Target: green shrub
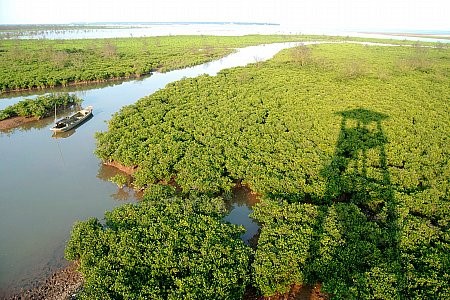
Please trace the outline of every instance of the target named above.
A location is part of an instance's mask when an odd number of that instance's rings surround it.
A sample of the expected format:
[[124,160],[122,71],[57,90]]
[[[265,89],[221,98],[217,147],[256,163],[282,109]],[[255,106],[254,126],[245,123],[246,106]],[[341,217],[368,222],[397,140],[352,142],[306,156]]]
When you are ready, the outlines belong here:
[[54,112],[55,107],[57,109],[66,108],[77,104],[81,104],[82,100],[76,96],[65,93],[57,93],[55,94],[51,94],[40,96],[34,99],[25,99],[0,111],[0,120],[16,116],[29,117],[34,117],[41,118],[49,116]]
[[66,248],[66,259],[80,261],[80,269],[85,279],[83,291],[78,295],[82,299],[240,299],[249,280],[249,262],[251,251],[240,239],[242,228],[229,224],[224,224],[221,220],[224,210],[223,202],[220,198],[214,199],[203,197],[180,198],[176,197],[168,199],[161,198],[157,201],[145,201],[138,204],[127,204],[105,214],[106,226],[101,225],[98,220],[92,219],[75,224],[69,241]]

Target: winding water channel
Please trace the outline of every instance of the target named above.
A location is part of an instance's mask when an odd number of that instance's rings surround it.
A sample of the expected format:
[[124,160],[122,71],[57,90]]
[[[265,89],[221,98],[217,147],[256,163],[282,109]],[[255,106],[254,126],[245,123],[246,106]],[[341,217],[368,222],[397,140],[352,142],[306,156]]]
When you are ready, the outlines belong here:
[[[107,180],[118,172],[115,168],[104,166],[93,153],[95,148],[94,132],[106,130],[108,121],[113,113],[145,96],[165,87],[169,83],[187,77],[194,77],[204,74],[214,75],[221,70],[269,59],[282,49],[298,45],[298,43],[280,43],[243,48],[222,59],[197,66],[165,73],[155,73],[151,76],[136,80],[111,82],[97,85],[50,89],[45,92],[66,91],[75,93],[84,100],[83,106],[94,105],[94,117],[81,126],[61,136],[53,137],[49,129],[53,122],[53,117],[24,125],[18,128],[0,132],[0,297],[20,288],[25,288],[34,280],[45,277],[67,264],[63,257],[64,248],[74,222],[92,217],[102,219],[105,211],[128,202],[135,202],[140,197],[131,189],[121,189]],[[235,224],[241,224],[248,230],[241,238],[248,243],[260,228],[248,216],[256,199],[246,189],[235,189],[233,202],[229,203],[230,213],[224,219]],[[29,98],[44,93],[43,91],[0,95],[0,110],[25,98]],[[307,42],[303,44],[312,44],[321,42]]]
[[[219,70],[268,59],[284,48],[295,46],[297,43],[281,43],[243,48],[220,60],[185,69],[164,73],[156,73],[151,76],[137,80],[110,83],[100,86],[73,87],[66,89],[84,99],[83,106],[94,105],[94,117],[81,126],[63,136],[53,137],[49,129],[53,122],[53,118],[49,118],[0,133],[0,291],[11,291],[27,287],[33,280],[47,276],[67,263],[63,257],[64,246],[69,237],[72,226],[75,221],[93,217],[102,218],[104,212],[124,203],[136,201],[138,197],[131,189],[120,190],[107,180],[118,171],[114,168],[104,166],[93,153],[95,148],[94,132],[106,130],[111,115],[125,105],[131,104],[140,98],[150,94],[172,82],[187,77],[194,77],[203,74],[215,75]],[[235,191],[235,198],[226,220],[246,227],[247,231],[242,237],[247,243],[258,230],[258,226],[248,217],[254,200],[247,200],[249,193],[242,189]],[[38,93],[0,95],[0,110],[27,97],[35,97]],[[46,92],[59,91],[55,89]]]

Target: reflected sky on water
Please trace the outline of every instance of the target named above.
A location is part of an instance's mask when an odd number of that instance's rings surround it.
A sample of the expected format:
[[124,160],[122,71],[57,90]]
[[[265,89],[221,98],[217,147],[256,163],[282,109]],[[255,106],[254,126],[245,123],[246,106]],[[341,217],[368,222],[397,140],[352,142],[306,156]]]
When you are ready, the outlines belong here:
[[[187,77],[194,77],[203,74],[215,75],[220,70],[268,59],[282,49],[296,45],[295,43],[284,43],[244,48],[233,54],[220,60],[185,69],[164,73],[159,73],[137,80],[110,83],[98,86],[68,87],[64,91],[72,92],[84,99],[83,106],[92,105],[94,109],[92,118],[77,128],[64,134],[54,137],[49,129],[53,123],[53,117],[26,124],[17,128],[0,132],[0,292],[20,287],[25,288],[33,280],[47,276],[66,263],[63,257],[63,250],[74,222],[92,217],[102,218],[104,212],[124,203],[136,201],[137,195],[130,189],[119,190],[116,185],[107,180],[118,172],[113,168],[104,167],[93,153],[95,149],[95,132],[106,130],[108,121],[120,108],[156,91],[171,82]],[[248,216],[250,209],[242,200],[234,203],[228,221],[244,225],[248,230],[247,235],[253,235],[257,230],[257,226]],[[32,98],[43,92],[16,94],[0,95],[0,109],[17,102],[26,97]],[[248,239],[252,236],[244,236],[244,240]]]

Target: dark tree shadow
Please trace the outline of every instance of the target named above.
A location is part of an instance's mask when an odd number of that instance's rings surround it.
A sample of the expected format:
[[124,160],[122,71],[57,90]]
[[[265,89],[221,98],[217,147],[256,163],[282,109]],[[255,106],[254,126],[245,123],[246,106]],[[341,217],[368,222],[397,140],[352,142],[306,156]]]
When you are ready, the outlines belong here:
[[[382,121],[389,117],[383,114],[363,109],[356,109],[338,113],[342,118],[340,131],[337,142],[334,155],[329,166],[325,167],[321,173],[327,180],[327,188],[325,194],[325,201],[332,202],[358,202],[358,204],[369,202],[378,196],[383,194],[391,188],[390,176],[388,170],[385,146],[388,141],[382,129]],[[372,155],[372,161],[368,162],[368,152],[370,151]],[[368,173],[368,167],[372,167],[372,171],[370,175]],[[393,198],[390,194],[388,198]]]
[[375,298],[399,298],[403,282],[399,248],[400,227],[394,191],[390,178],[385,147],[388,142],[381,123],[389,117],[384,114],[364,109],[354,109],[337,113],[342,117],[340,131],[331,163],[322,170],[321,175],[327,179],[326,192],[314,226],[315,234],[310,246],[310,257],[306,267],[308,273],[306,277],[310,283],[323,282],[324,288],[340,298],[366,298],[370,295]]

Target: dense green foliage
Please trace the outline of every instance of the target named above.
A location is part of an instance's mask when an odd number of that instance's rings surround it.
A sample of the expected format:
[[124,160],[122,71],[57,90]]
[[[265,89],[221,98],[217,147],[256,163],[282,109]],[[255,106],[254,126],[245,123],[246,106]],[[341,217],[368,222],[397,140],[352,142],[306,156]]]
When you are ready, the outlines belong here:
[[0,120],[2,120],[13,117],[17,116],[28,117],[35,117],[40,118],[45,117],[51,115],[55,108],[58,109],[67,108],[77,104],[81,104],[82,100],[73,94],[61,93],[56,94],[49,94],[38,97],[34,99],[25,99],[13,105],[9,106],[2,110],[0,110]]
[[[449,93],[448,80],[449,72],[448,51],[428,50],[427,65],[417,69],[408,61],[413,60],[418,50],[412,48],[368,47],[352,45],[321,45],[314,48],[310,63],[301,67],[287,51],[265,64],[223,71],[216,77],[203,76],[178,82],[123,109],[109,122],[109,131],[98,135],[97,155],[104,160],[113,160],[127,166],[139,166],[135,182],[139,187],[159,179],[169,180],[174,177],[182,188],[216,192],[228,188],[234,180],[242,180],[258,193],[287,196],[302,199],[307,195],[322,200],[328,187],[324,166],[331,162],[343,117],[338,113],[354,108],[363,107],[390,116],[381,124],[388,142],[385,147],[393,183],[406,191],[419,185],[444,184],[446,160],[448,153],[449,107],[448,98]],[[368,150],[367,170],[376,172],[376,162],[372,162],[373,150]],[[328,190],[329,198],[341,192]]]
[[74,83],[97,81],[121,78],[136,77],[149,73],[155,70],[164,71],[201,64],[224,56],[234,51],[234,48],[265,43],[288,41],[297,41],[312,38],[307,36],[256,36],[232,37],[188,36],[174,36],[139,38],[96,39],[74,40],[8,40],[0,41],[0,92],[10,90],[52,87]]
[[115,175],[108,180],[116,184],[119,188],[123,188],[124,186],[128,184],[128,180],[127,176],[126,176],[122,174],[117,174]]
[[251,251],[240,239],[242,228],[229,224],[224,224],[221,220],[224,210],[223,199],[192,196],[188,198],[160,198],[147,195],[147,200],[135,205],[131,204],[124,205],[105,215],[106,225],[101,225],[97,219],[76,223],[66,249],[66,257],[71,260],[79,259],[81,264],[80,269],[85,279],[84,289],[79,296],[82,299],[240,299],[248,282],[249,262]]
[[[316,40],[346,40],[342,37],[294,35],[249,35],[237,37],[199,36],[171,36],[136,38],[93,39],[73,40],[0,40],[0,92],[25,89],[43,88],[90,82],[98,82],[112,79],[136,77],[150,73],[155,70],[166,71],[201,64],[224,56],[234,51],[235,48],[267,43]],[[399,43],[403,41],[391,41],[386,42]]]
[[216,77],[203,76],[178,82],[121,110],[110,120],[108,132],[98,133],[97,155],[105,161],[115,161],[127,166],[138,166],[138,171],[134,175],[134,184],[139,187],[152,186],[161,179],[167,182],[174,179],[185,192],[192,190],[211,194],[229,190],[234,181],[242,181],[266,199],[255,208],[254,216],[263,226],[252,269],[257,287],[266,295],[286,291],[292,283],[322,282],[324,290],[339,298],[365,299],[422,298],[449,298],[450,274],[450,50],[441,48],[391,47],[336,44],[286,50],[268,62],[223,71]]

